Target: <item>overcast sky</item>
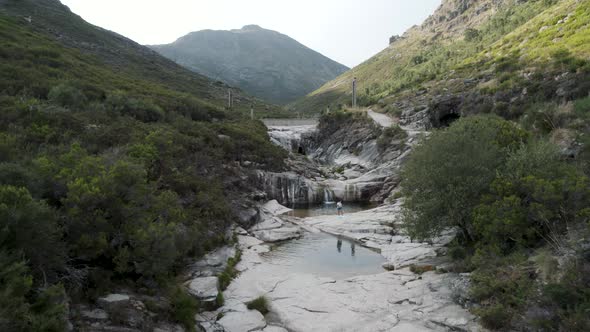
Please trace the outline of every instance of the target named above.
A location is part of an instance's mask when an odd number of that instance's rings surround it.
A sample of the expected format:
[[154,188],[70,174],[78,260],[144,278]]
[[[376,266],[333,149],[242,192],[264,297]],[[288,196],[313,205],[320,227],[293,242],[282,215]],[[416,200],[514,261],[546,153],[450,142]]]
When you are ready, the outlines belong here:
[[254,24],[286,34],[307,46],[337,61],[350,67],[356,66],[386,47],[390,36],[402,33],[414,24],[419,24],[437,8],[441,0],[300,0],[290,1],[268,0],[75,0],[61,0],[73,11],[91,23],[116,32],[143,44],[160,44],[169,43],[190,32],[206,29],[228,30],[240,28],[245,25]]

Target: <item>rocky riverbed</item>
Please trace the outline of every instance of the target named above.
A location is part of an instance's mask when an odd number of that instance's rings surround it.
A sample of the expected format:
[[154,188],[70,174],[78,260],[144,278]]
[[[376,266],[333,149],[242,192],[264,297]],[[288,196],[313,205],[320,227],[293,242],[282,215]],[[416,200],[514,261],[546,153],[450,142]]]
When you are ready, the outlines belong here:
[[[278,208],[275,202],[269,204],[277,214],[270,215],[262,224],[266,224],[264,236],[259,233],[261,224],[250,230],[238,229],[238,247],[242,252],[242,261],[236,266],[240,273],[224,293],[225,305],[214,312],[207,312],[196,317],[200,325],[207,331],[419,331],[480,331],[473,315],[452,300],[457,294],[465,291],[468,276],[441,272],[445,264],[445,246],[453,237],[452,231],[430,243],[414,243],[399,231],[399,203],[343,216],[321,216],[302,219],[278,215],[286,210]],[[345,278],[332,278],[312,273],[300,272],[285,273],[282,267],[264,258],[272,249],[272,244],[264,239],[278,239],[289,233],[294,238],[308,233],[324,232],[354,240],[357,244],[373,248],[381,253],[385,261],[382,272]],[[268,300],[270,312],[265,316],[255,310],[248,310],[245,304],[263,295]],[[418,275],[409,270],[411,264],[437,264],[434,270]]]
[[[315,124],[299,123],[292,126],[284,123],[268,123],[271,140],[291,152],[289,172],[275,174],[263,173],[259,175],[269,199],[274,199],[259,207],[258,223],[249,229],[236,228],[237,242],[235,248],[220,249],[196,264],[201,271],[213,271],[224,266],[218,264],[238,250],[241,254],[241,261],[236,267],[240,274],[223,293],[224,305],[216,310],[200,314],[195,318],[204,331],[233,332],[265,331],[481,331],[474,316],[462,306],[469,286],[469,275],[446,272],[450,261],[446,258],[446,246],[454,239],[454,231],[450,230],[428,243],[416,243],[404,234],[400,216],[401,201],[390,197],[399,183],[398,170],[412,148],[425,133],[425,126],[417,119],[406,119],[402,127],[408,134],[406,140],[393,149],[379,150],[376,143],[378,129],[394,125],[394,121],[381,114],[371,112],[370,116],[374,121],[363,126],[353,123],[351,127],[338,129],[327,138],[316,132]],[[371,201],[388,202],[372,209],[337,216],[330,212],[326,215],[293,213],[280,203],[291,205],[319,203],[338,199],[346,202]],[[193,294],[202,294],[202,300],[212,299],[213,292],[207,293],[215,278],[212,273],[204,273],[187,282]],[[248,309],[247,304],[261,296],[266,299],[269,312],[264,315],[260,311]],[[419,274],[413,272],[412,266],[419,266],[426,272]],[[204,290],[195,289],[194,285],[203,285]],[[345,251],[350,250],[348,258],[343,256]]]

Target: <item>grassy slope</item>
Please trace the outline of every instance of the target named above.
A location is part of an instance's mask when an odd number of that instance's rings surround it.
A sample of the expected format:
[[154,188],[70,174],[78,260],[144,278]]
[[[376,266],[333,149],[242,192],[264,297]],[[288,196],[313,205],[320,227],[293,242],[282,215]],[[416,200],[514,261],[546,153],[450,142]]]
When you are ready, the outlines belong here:
[[[3,44],[1,55],[12,62],[11,67],[18,60],[22,66],[17,73],[15,68],[8,71],[16,82],[5,83],[0,89],[17,88],[23,89],[25,83],[33,76],[39,77],[38,86],[29,91],[36,97],[44,97],[56,81],[83,78],[104,91],[123,90],[159,101],[171,102],[181,93],[196,99],[205,107],[221,108],[225,106],[228,86],[220,82],[214,82],[203,76],[192,72],[159,55],[151,50],[115,33],[94,26],[86,22],[55,0],[5,0],[0,7],[0,12],[12,17],[2,19],[3,29],[0,30]],[[235,106],[238,111],[247,113],[253,104],[259,115],[280,112],[280,108],[248,96],[235,89],[236,98]],[[30,53],[37,61],[25,59]],[[32,23],[26,22],[24,17],[32,17]]]
[[[374,57],[319,89],[292,105],[298,109],[304,109],[308,112],[317,112],[329,105],[333,107],[350,102],[350,82],[354,76],[359,80],[361,101],[365,104],[372,104],[383,98],[393,100],[403,97],[424,89],[431,91],[431,95],[449,90],[460,91],[467,90],[463,84],[454,88],[449,80],[477,77],[495,65],[501,64],[506,55],[520,48],[525,56],[520,59],[520,68],[537,64],[545,64],[554,60],[552,50],[566,50],[570,52],[570,56],[579,59],[587,59],[589,50],[588,44],[589,32],[588,2],[571,0],[553,1],[530,1],[521,3],[510,0],[506,0],[495,12],[489,11],[477,15],[473,12],[480,6],[473,5],[449,22],[456,22],[450,30],[448,22],[433,24],[430,18],[423,26],[409,30],[402,39],[394,43]],[[473,40],[465,40],[464,33],[467,28],[477,29],[479,36]],[[575,15],[565,23],[555,24],[573,11]],[[433,18],[450,17],[439,10]],[[539,33],[540,28],[546,24],[550,27]],[[483,5],[489,1],[477,1]],[[528,40],[524,45],[519,44],[524,40]]]

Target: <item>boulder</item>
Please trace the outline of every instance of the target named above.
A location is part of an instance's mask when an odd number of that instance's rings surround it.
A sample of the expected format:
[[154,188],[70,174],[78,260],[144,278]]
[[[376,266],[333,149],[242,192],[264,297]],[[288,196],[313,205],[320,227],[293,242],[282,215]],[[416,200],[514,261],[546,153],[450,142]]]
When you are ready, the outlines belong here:
[[255,310],[247,310],[249,311],[235,312],[230,312],[226,313],[217,323],[223,327],[226,332],[240,332],[253,331],[263,329],[267,325],[263,315],[259,312]]
[[218,287],[217,289],[218,281],[218,277],[200,277],[194,279],[190,281],[188,285],[189,293],[203,301],[214,301],[218,294]]
[[97,301],[98,305],[102,308],[106,310],[116,310],[116,309],[130,304],[130,296],[125,294],[110,294],[110,295],[100,298]]
[[99,321],[103,321],[108,319],[109,317],[106,311],[105,311],[101,309],[96,309],[92,310],[83,310],[80,312],[81,316],[85,319]]
[[295,227],[283,227],[281,228],[274,229],[255,232],[254,231],[254,235],[261,241],[271,243],[284,241],[299,238],[302,234],[301,228]]

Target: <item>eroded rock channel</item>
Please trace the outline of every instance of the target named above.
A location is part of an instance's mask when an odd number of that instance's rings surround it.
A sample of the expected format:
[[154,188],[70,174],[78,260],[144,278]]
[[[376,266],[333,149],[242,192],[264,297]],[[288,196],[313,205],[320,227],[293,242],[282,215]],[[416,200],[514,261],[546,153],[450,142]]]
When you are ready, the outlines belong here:
[[[258,208],[259,222],[248,230],[236,226],[237,243],[235,248],[224,248],[210,254],[197,264],[202,270],[223,268],[223,261],[237,250],[241,252],[241,260],[235,268],[240,272],[223,293],[224,304],[217,310],[200,314],[196,318],[199,325],[205,331],[459,331],[479,331],[475,317],[455,301],[468,286],[468,276],[448,273],[443,268],[448,264],[445,247],[454,237],[452,230],[429,243],[414,243],[403,232],[400,223],[401,201],[390,198],[398,184],[397,172],[412,145],[418,139],[420,131],[412,128],[406,141],[387,152],[379,151],[374,132],[382,128],[348,128],[348,135],[336,132],[328,139],[322,138],[314,123],[269,126],[271,139],[292,153],[291,171],[277,174],[259,173],[261,180],[266,182],[266,192],[270,200]],[[260,311],[248,309],[247,304],[260,297],[266,299],[268,312],[264,316]],[[344,216],[337,216],[331,204],[337,199],[354,209],[345,211]],[[428,264],[433,270],[419,275],[410,271],[411,264]],[[194,285],[211,280],[211,275],[198,275],[189,284]]]

